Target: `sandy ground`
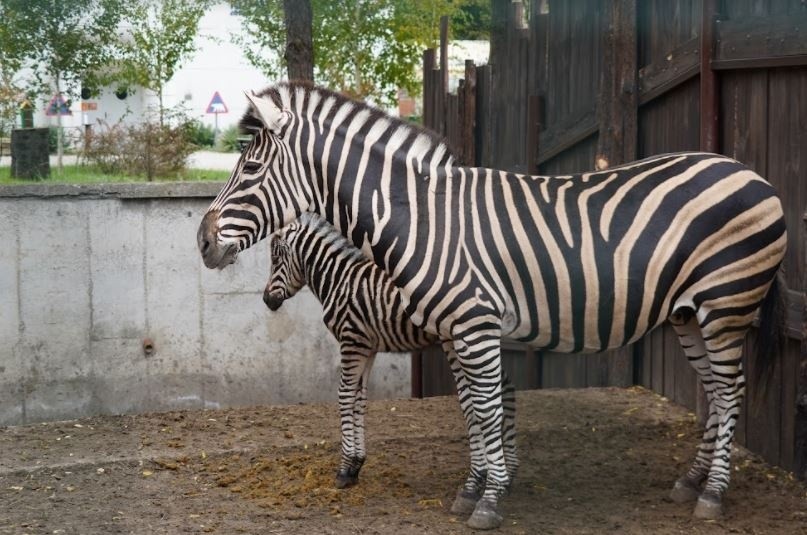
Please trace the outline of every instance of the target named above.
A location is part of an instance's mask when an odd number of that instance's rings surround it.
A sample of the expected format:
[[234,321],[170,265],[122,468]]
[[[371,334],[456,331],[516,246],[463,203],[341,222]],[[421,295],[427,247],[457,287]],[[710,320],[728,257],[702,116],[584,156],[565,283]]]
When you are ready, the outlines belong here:
[[[472,532],[447,510],[466,470],[467,448],[457,402],[451,398],[371,402],[367,418],[369,451],[359,486],[339,492],[332,485],[338,457],[338,423],[335,405],[307,405],[107,417],[0,429],[0,534],[176,534],[184,533],[255,534],[278,533],[447,534]],[[726,501],[727,517],[715,523],[692,520],[691,507],[666,501],[668,490],[690,461],[700,432],[693,415],[640,388],[626,389],[548,390],[519,393],[517,421],[521,468],[511,494],[502,502],[506,522],[498,532],[512,534],[553,533],[699,533],[807,533],[807,488],[788,473],[772,468],[741,450],[734,451],[734,479]]]

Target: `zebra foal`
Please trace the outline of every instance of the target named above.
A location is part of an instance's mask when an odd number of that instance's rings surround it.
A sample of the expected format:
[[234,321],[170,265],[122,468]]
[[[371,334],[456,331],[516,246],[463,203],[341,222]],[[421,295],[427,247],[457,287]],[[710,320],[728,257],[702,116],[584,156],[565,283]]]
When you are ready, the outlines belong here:
[[[360,470],[366,459],[364,423],[368,379],[375,355],[380,351],[400,352],[425,348],[439,341],[437,337],[418,329],[406,316],[399,290],[392,284],[385,272],[369,261],[337,231],[321,218],[312,214],[303,214],[299,219],[272,235],[270,246],[272,270],[262,298],[269,309],[275,311],[306,284],[323,306],[323,321],[340,345],[341,357],[341,374],[338,399],[341,424],[341,459],[335,482],[338,489],[357,484]],[[471,445],[472,471],[484,468],[484,452],[481,434],[474,419],[467,383],[450,343],[444,347],[454,378]],[[514,477],[518,464],[515,440],[515,390],[504,374],[503,397],[505,420],[502,430],[508,474]],[[460,514],[479,497],[470,496],[455,502],[451,509]]]
[[[776,276],[785,252],[787,238],[782,207],[774,189],[756,173],[729,157],[704,153],[664,154],[602,171],[560,176],[527,176],[498,170],[456,166],[441,140],[370,107],[324,89],[288,83],[248,96],[252,106],[241,123],[256,134],[201,222],[196,241],[208,268],[224,268],[242,251],[307,211],[320,214],[390,277],[413,324],[451,343],[468,382],[473,413],[484,440],[485,479],[467,479],[464,489],[471,495],[484,489],[467,524],[482,529],[500,526],[499,501],[509,484],[501,433],[503,420],[500,341],[503,336],[555,352],[595,352],[630,344],[667,320],[672,321],[689,361],[701,379],[709,404],[709,418],[694,463],[673,488],[674,500],[697,500],[693,513],[700,518],[718,518],[729,481],[731,444],[746,385],[742,371],[742,346],[759,308],[776,298]],[[773,335],[772,314],[761,314],[761,335]],[[755,367],[769,373],[770,358]]]

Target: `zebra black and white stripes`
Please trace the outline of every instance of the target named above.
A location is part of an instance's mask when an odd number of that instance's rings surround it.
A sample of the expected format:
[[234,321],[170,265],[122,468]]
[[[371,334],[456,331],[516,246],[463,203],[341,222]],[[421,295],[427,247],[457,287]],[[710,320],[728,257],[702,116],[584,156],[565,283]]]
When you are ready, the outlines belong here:
[[685,328],[685,336],[698,338],[691,360],[710,387],[710,409],[716,414],[698,458],[681,485],[698,491],[697,516],[718,516],[729,477],[729,460],[735,422],[744,391],[740,356],[743,339],[778,270],[787,243],[782,208],[773,188],[749,168],[727,157],[697,152],[661,155],[603,171],[556,177],[526,176],[495,170],[454,166],[442,143],[412,127],[327,90],[285,83],[253,96],[246,123],[260,128],[202,222],[197,240],[207,267],[224,267],[243,249],[307,211],[319,213],[388,274],[399,289],[412,323],[452,343],[468,381],[475,415],[485,438],[486,489],[468,523],[474,527],[499,526],[498,500],[508,483],[501,438],[502,423],[500,341],[502,335],[554,351],[597,351],[630,343],[670,318]]
[[[438,338],[419,329],[406,316],[399,291],[391,282],[385,272],[363,257],[361,253],[322,218],[312,214],[303,214],[298,220],[272,235],[270,247],[272,272],[264,290],[264,301],[271,310],[275,310],[307,284],[323,307],[323,321],[339,343],[341,354],[341,377],[338,396],[341,425],[341,461],[336,480],[337,486],[341,488],[356,483],[366,456],[364,424],[368,378],[375,355],[378,351],[400,352],[425,348],[438,342]],[[471,446],[471,483],[476,486],[483,485],[485,468],[483,444],[474,416],[468,389],[468,381],[458,363],[450,343],[446,347],[446,354],[456,382],[459,400],[465,418]],[[508,473],[512,478],[518,467],[515,440],[515,391],[504,374],[503,398],[505,417],[503,435]]]

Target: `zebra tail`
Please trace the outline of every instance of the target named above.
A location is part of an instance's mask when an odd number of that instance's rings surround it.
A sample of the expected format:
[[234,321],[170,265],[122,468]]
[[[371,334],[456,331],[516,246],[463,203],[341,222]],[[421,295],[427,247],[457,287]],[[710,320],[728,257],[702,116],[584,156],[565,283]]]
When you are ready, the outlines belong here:
[[[784,351],[786,343],[785,322],[786,305],[785,300],[787,288],[783,273],[779,270],[760,306],[759,313],[759,323],[754,350],[755,357],[753,375],[755,386],[754,401],[762,401],[766,397],[770,382],[776,367],[776,359]],[[754,403],[758,408],[762,403]]]

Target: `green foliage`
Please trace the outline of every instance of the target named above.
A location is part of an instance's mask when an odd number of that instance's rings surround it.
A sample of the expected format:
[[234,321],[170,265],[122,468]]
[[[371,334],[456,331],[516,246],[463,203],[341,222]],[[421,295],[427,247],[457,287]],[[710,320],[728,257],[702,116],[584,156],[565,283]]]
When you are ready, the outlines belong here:
[[157,93],[160,105],[160,124],[164,123],[163,88],[183,62],[196,50],[194,40],[198,33],[199,21],[212,2],[208,0],[133,0],[130,4],[127,19],[131,27],[130,32],[131,40],[124,44],[121,58],[118,64],[119,78],[126,83],[139,85]]
[[458,8],[452,16],[451,21],[452,34],[454,39],[463,40],[488,40],[490,36],[491,14],[491,0],[463,0],[458,3]]
[[84,158],[102,172],[108,174],[145,175],[150,180],[156,177],[177,176],[185,171],[187,158],[197,147],[189,140],[187,121],[176,124],[163,124],[147,121],[137,125],[127,125],[120,123],[112,125],[103,122],[99,122],[92,134],[84,143]]
[[[416,70],[420,64],[423,49],[436,44],[439,38],[439,20],[441,16],[455,14],[459,3],[448,0],[347,0],[336,2],[329,0],[312,0],[315,79],[328,87],[361,98],[368,98],[380,104],[394,104],[399,87],[414,95],[420,91]],[[234,38],[252,64],[271,78],[279,77],[282,67],[282,53],[286,42],[281,0],[229,0],[232,6],[245,20],[244,34]]]
[[125,0],[72,0],[68,2],[61,0],[0,0],[4,14],[3,20],[4,32],[8,34],[3,41],[21,43],[23,65],[30,68],[37,85],[36,89],[48,93],[54,90],[76,95],[83,81],[96,86],[103,67],[113,57],[116,41],[116,31],[126,6]]
[[0,138],[9,136],[11,127],[15,124],[19,106],[23,98],[23,89],[17,77],[25,58],[25,41],[21,32],[15,30],[19,23],[20,14],[12,9],[7,0],[0,0],[0,20],[4,22],[0,26]]
[[190,142],[199,147],[213,147],[215,140],[215,132],[213,127],[209,126],[197,119],[193,119],[186,123],[185,128],[187,136]]
[[[131,175],[119,172],[113,173],[102,172],[96,165],[66,165],[60,175],[54,173],[46,180],[50,184],[58,183],[70,184],[101,183],[142,182],[148,180],[145,175]],[[230,170],[200,169],[187,169],[181,173],[162,177],[166,180],[201,181],[225,181],[229,176]],[[33,180],[27,179],[15,179],[10,177],[10,167],[4,165],[0,170],[0,185],[31,184]]]
[[237,126],[233,125],[222,131],[219,135],[217,146],[217,150],[224,152],[241,152],[241,145],[239,141],[239,137],[242,137]]

